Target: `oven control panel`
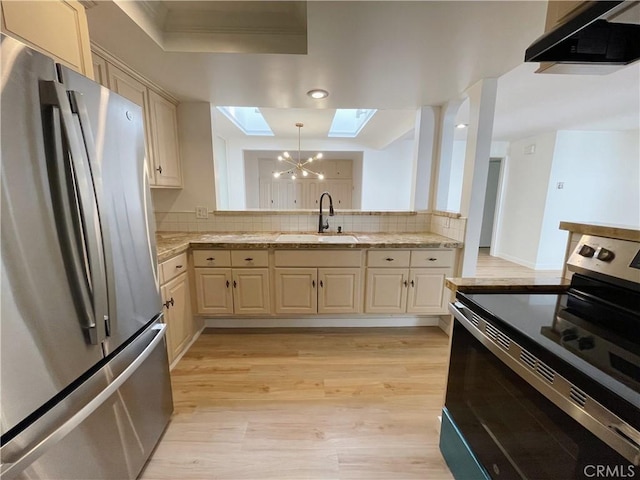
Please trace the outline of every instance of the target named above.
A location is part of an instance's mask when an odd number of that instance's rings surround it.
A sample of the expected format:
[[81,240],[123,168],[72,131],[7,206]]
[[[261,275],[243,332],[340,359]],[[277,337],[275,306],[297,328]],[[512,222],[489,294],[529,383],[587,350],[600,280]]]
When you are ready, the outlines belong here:
[[567,261],[567,268],[572,271],[586,270],[602,274],[640,284],[640,243],[630,241],[587,235],[583,235],[577,246]]

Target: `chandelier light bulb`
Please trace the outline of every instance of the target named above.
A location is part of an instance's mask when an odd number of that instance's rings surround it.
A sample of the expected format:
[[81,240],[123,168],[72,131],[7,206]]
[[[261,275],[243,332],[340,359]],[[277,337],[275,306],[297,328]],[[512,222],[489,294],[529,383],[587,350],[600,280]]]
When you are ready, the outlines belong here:
[[313,157],[309,157],[308,160],[308,162],[312,162],[313,161]]
[[302,172],[304,177],[307,177],[308,176],[308,172],[305,170]]
[[321,181],[322,180],[324,179],[324,175],[323,174],[319,174],[318,177]]
[[317,159],[321,159],[323,158],[323,154],[322,153],[318,153],[316,156]]
[[281,172],[276,172],[272,175],[276,178],[279,178],[281,174],[279,173]]
[[290,158],[290,154],[289,153],[285,151],[283,154],[285,158],[288,158],[286,159]]
[[296,175],[294,174],[292,174],[291,177],[292,180],[295,180],[296,179]]

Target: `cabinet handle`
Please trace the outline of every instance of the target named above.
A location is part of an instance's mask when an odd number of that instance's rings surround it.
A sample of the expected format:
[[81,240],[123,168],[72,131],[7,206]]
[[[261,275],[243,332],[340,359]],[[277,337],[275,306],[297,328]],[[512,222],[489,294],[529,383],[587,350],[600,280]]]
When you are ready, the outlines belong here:
[[249,258],[245,258],[245,261],[249,262],[253,261],[253,258],[251,257],[247,257]]
[[236,288],[237,288],[237,283],[234,279],[233,283],[233,287]]
[[316,284],[315,280],[312,280],[312,288],[315,288]]
[[176,267],[174,268],[178,269],[182,269],[183,267],[183,265],[176,265]]
[[226,283],[226,287],[229,288],[230,284],[230,283],[227,279]]
[[323,282],[321,279],[320,283],[320,287],[323,288],[324,287]]
[[173,297],[171,297],[170,302],[171,306],[174,306],[174,301]]
[[403,283],[405,287],[408,287],[408,283],[405,279],[403,282]]
[[157,172],[158,170],[158,173],[162,174],[162,167],[160,166],[159,165],[156,169]]
[[410,282],[411,287],[415,287],[414,281],[412,279]]
[[213,261],[216,259],[213,257],[209,257],[205,259],[208,261]]
[[427,259],[430,261],[436,261],[437,259],[438,258],[431,257]]
[[394,261],[394,258],[390,257],[388,257],[384,259],[389,262]]
[[171,308],[170,307],[170,303],[169,301],[165,301],[167,302],[163,303],[163,306],[167,309]]

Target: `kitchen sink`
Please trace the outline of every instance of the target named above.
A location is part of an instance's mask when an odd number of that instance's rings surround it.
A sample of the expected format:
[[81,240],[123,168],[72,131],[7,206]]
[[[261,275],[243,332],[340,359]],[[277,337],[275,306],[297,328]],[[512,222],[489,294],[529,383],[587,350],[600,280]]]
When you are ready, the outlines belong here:
[[334,236],[318,236],[318,241],[321,243],[340,244],[344,244],[357,243],[357,239],[353,236],[349,235],[338,235]]
[[357,239],[351,235],[331,235],[301,234],[280,234],[276,239],[277,242],[300,243],[316,243],[343,244],[348,244],[357,243]]
[[318,242],[318,236],[314,234],[280,234],[276,239],[277,242],[298,242],[303,243]]

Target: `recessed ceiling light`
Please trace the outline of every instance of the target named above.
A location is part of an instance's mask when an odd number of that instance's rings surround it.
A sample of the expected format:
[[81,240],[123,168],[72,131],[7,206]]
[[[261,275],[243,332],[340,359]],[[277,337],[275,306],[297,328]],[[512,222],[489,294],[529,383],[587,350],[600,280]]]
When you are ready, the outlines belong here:
[[462,123],[458,124],[456,126],[457,129],[463,129],[467,127],[469,125]]
[[308,90],[307,95],[315,99],[321,99],[325,98],[329,96],[329,92],[325,90],[321,89],[313,89],[309,91]]

